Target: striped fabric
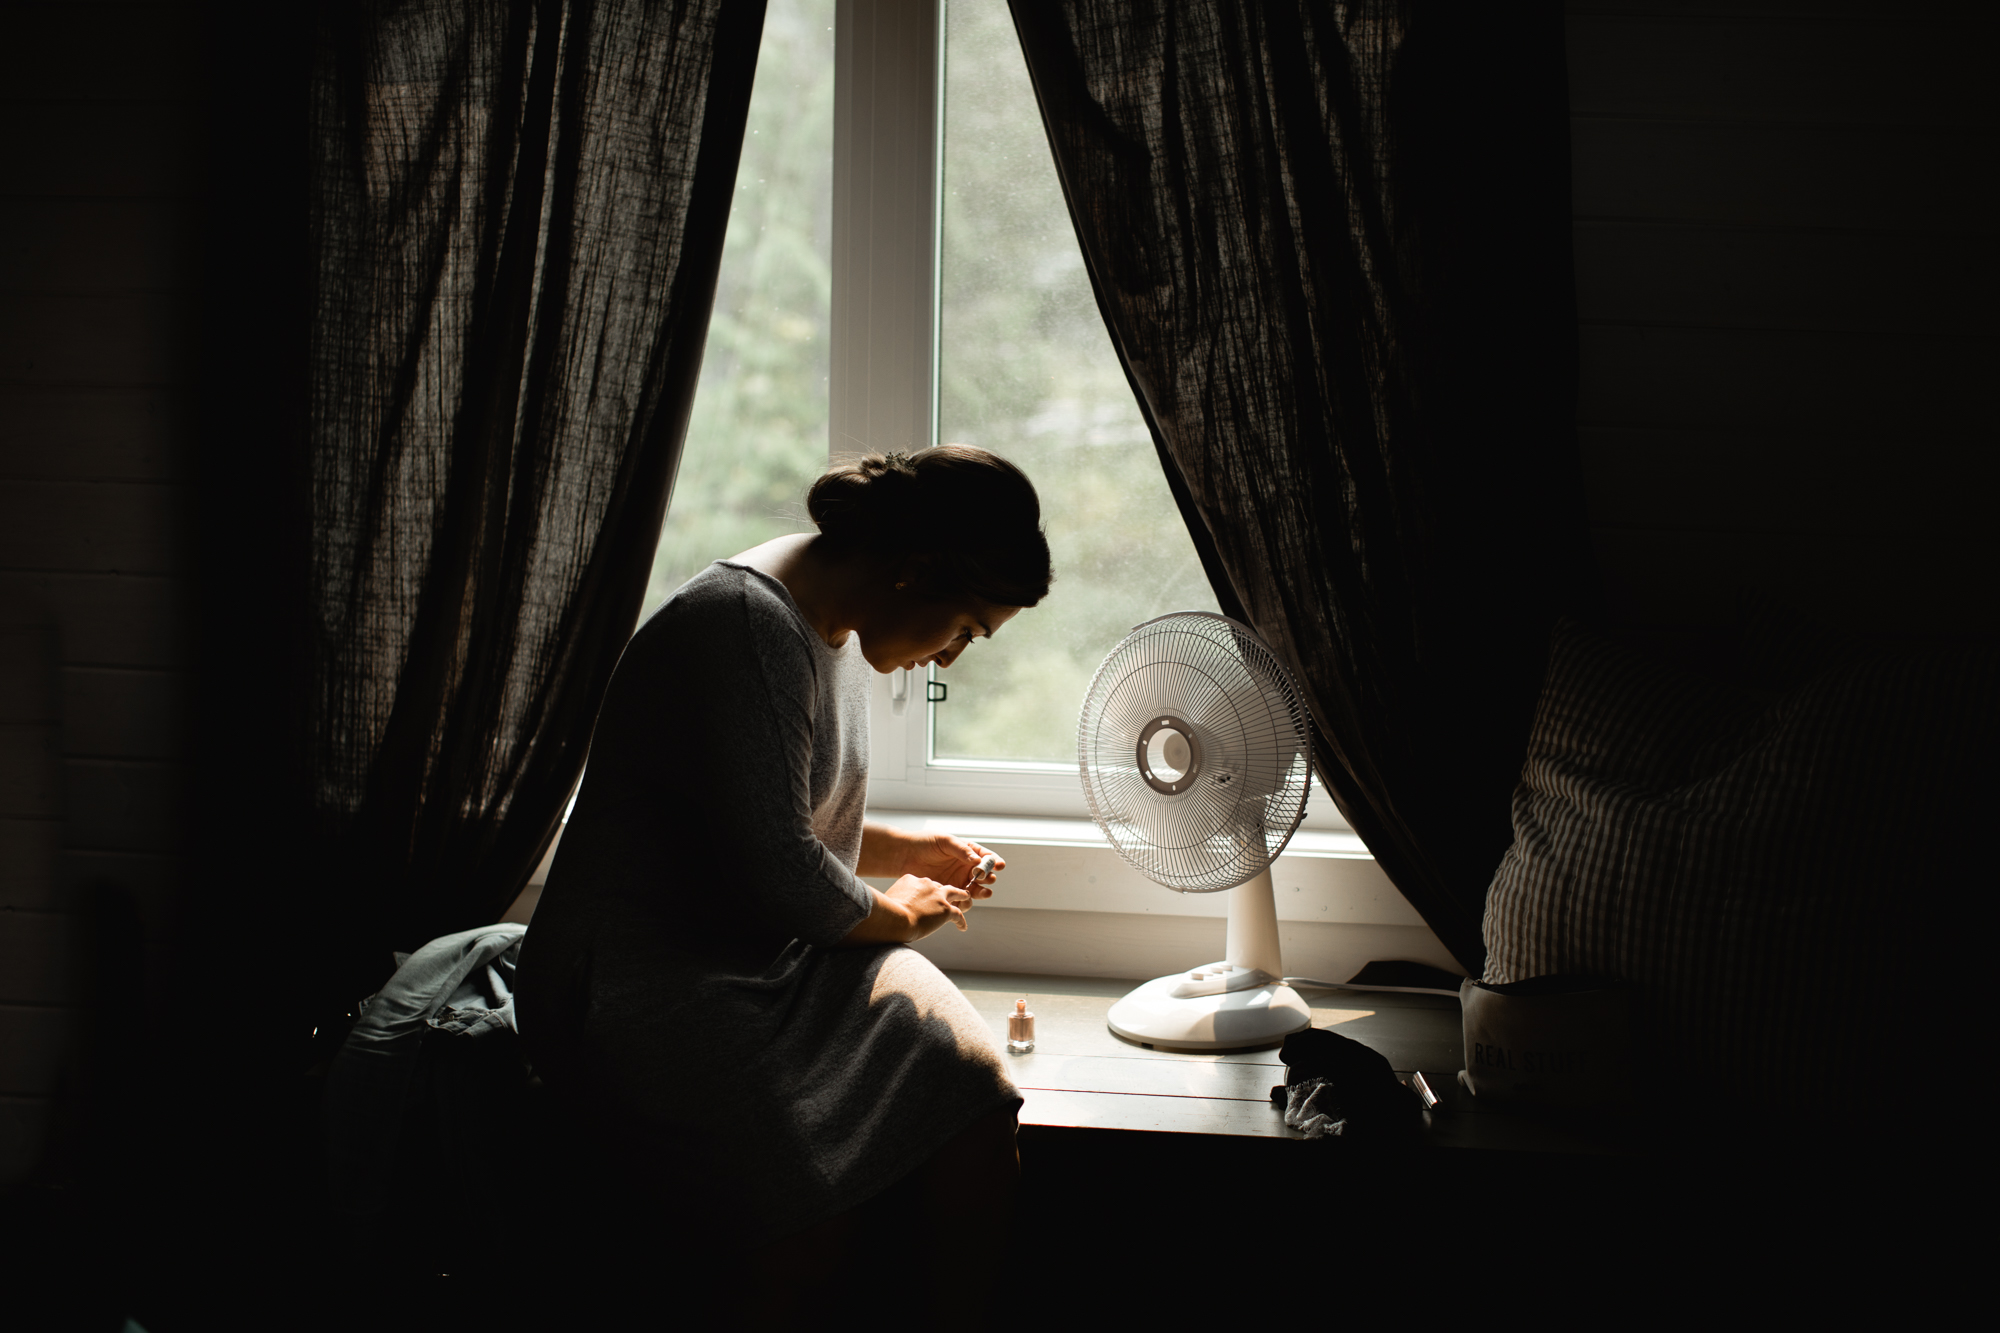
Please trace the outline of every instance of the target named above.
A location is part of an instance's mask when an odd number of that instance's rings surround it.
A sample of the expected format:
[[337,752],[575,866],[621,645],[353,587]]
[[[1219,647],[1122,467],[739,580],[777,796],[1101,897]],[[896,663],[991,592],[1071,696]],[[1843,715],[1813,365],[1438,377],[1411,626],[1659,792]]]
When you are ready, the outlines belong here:
[[[1943,881],[1971,832],[1974,768],[1994,763],[2000,655],[1990,650],[1851,650],[1828,657],[1781,689],[1750,690],[1652,661],[1571,621],[1556,627],[1549,668],[1513,810],[1515,840],[1491,884],[1484,923],[1488,983],[1556,974],[1605,974],[1633,982],[1639,1092],[1720,1087],[1747,1077],[1783,1077],[1793,1091],[1829,1092],[1853,1072],[1866,1044],[1891,1037],[1887,1005],[1907,971],[1907,926],[1934,929],[1970,913],[1968,885]],[[1786,644],[1775,644],[1764,658],[1783,660]]]

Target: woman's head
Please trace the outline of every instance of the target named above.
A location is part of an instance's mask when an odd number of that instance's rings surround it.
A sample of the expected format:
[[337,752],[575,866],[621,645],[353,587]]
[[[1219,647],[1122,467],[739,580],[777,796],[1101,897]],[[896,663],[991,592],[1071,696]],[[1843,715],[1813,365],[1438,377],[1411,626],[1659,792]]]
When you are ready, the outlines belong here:
[[943,445],[913,454],[869,454],[834,466],[814,483],[807,495],[807,510],[829,544],[840,551],[876,556],[904,568],[913,594],[934,601],[973,601],[1000,607],[1032,607],[1046,596],[1053,577],[1049,548],[1041,527],[1038,497],[1030,480],[1010,462],[974,445]]

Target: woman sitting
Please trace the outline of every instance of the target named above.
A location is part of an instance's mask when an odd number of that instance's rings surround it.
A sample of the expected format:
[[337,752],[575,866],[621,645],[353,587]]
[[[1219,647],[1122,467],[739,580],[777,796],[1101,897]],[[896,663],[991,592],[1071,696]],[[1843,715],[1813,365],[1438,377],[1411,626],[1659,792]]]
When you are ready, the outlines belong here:
[[[1001,1246],[1017,1173],[1014,1115],[1020,1103],[987,1025],[930,961],[904,946],[948,924],[963,930],[972,900],[990,896],[994,874],[976,875],[985,848],[951,836],[910,834],[864,820],[869,743],[869,672],[944,666],[1047,594],[1052,572],[1034,487],[1014,465],[975,447],[946,446],[834,467],[811,486],[806,503],[819,534],[783,537],[714,564],[681,587],[636,633],[620,659],[596,723],[587,772],[522,950],[517,992],[522,1036],[537,1072],[613,1176],[664,1210],[685,1210],[719,1247],[755,1253],[756,1297],[777,1306],[802,1287],[846,1281],[843,1244],[864,1204],[917,1211],[918,1235],[952,1242],[929,1275],[967,1281],[964,1246]],[[953,1326],[975,1327],[978,1317],[961,1305]],[[858,876],[896,878],[885,893]]]

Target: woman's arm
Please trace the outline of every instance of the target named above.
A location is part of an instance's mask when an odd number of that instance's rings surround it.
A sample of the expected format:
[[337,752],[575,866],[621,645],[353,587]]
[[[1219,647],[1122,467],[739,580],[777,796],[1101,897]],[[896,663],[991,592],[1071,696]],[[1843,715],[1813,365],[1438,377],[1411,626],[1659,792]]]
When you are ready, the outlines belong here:
[[[608,708],[599,719],[620,734],[595,739],[623,757],[623,769],[634,781],[632,818],[645,820],[660,863],[676,872],[658,877],[674,888],[704,886],[700,903],[687,905],[690,924],[761,946],[791,938],[822,947],[838,943],[873,911],[875,894],[816,836],[810,783],[817,690],[815,653],[795,614],[755,579],[717,580],[694,597],[677,598],[673,623],[649,622],[619,662],[629,708],[614,729]],[[718,896],[704,888],[720,882],[732,887]]]
[[[856,874],[866,877],[889,878],[907,875],[921,876],[954,886],[965,886],[975,866],[989,851],[978,844],[946,834],[915,834],[874,822],[865,823]],[[991,896],[990,886],[1007,863],[996,855],[992,870],[973,887],[973,897],[981,898]]]
[[885,824],[869,821],[864,823],[856,873],[862,877],[895,878],[905,874],[912,835]]

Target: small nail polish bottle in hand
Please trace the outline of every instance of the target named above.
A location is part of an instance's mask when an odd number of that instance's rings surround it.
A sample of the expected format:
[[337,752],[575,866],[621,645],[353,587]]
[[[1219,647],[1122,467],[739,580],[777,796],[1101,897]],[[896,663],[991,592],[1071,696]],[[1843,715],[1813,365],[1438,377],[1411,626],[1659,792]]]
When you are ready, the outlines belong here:
[[1008,1016],[1008,1036],[1007,1048],[1010,1054],[1025,1054],[1033,1051],[1035,1044],[1035,1017],[1027,1010],[1025,998],[1016,1001],[1015,1011]]

